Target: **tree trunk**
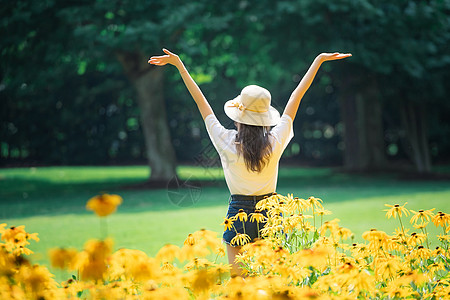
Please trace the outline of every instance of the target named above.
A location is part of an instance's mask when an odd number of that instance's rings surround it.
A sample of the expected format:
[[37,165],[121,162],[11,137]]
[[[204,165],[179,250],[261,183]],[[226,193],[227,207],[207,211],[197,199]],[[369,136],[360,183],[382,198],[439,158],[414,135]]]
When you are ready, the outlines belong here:
[[383,133],[382,110],[378,87],[375,78],[370,78],[359,86],[357,79],[347,81],[343,85],[344,92],[341,96],[340,102],[342,119],[344,124],[344,143],[345,147],[344,154],[344,166],[347,170],[356,171],[367,171],[380,170],[386,167],[385,148]]
[[164,76],[163,75],[163,68],[154,67],[147,64],[147,58],[139,53],[129,53],[119,52],[117,56],[123,67],[128,78],[136,89],[138,103],[141,113],[141,123],[143,130],[146,147],[146,153],[151,171],[150,180],[156,182],[166,183],[176,176],[176,164],[175,153],[171,141],[170,133],[168,125],[164,100],[163,87]]
[[401,114],[401,120],[407,136],[409,147],[406,148],[406,152],[416,167],[416,170],[420,173],[427,173],[431,172],[431,160],[428,143],[428,137],[426,117],[426,110],[420,105],[412,103],[405,103],[400,110]]

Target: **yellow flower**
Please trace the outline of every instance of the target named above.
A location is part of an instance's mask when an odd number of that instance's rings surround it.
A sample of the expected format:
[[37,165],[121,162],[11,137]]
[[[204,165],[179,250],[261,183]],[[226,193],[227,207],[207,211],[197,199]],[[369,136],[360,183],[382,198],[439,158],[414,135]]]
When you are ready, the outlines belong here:
[[127,278],[139,282],[143,282],[157,277],[160,270],[159,266],[154,258],[150,258],[143,252],[139,250],[129,249],[121,249],[112,254],[108,261],[108,272],[113,279],[120,279]]
[[441,262],[436,262],[434,263],[427,266],[429,267],[427,267],[430,272],[433,273],[441,270],[445,270],[445,265]]
[[426,238],[426,235],[421,233],[416,233],[414,231],[408,239],[408,244],[411,245],[415,245],[420,244],[424,242]]
[[308,206],[308,204],[305,199],[300,199],[302,198],[295,197],[290,201],[288,205],[289,205],[290,211],[295,212],[295,211],[299,212],[303,212]]
[[404,208],[407,203],[406,201],[405,204],[401,206],[398,204],[393,205],[385,204],[385,206],[390,207],[392,208],[384,210],[387,211],[386,216],[389,220],[390,217],[392,217],[396,218],[397,214],[398,214],[400,218],[402,216],[402,212],[406,217],[409,213],[408,209]]
[[0,226],[0,234],[3,234],[4,230],[5,232],[5,227],[8,225],[5,223],[1,223]]
[[205,269],[200,269],[195,272],[192,284],[191,283],[192,290],[193,288],[194,293],[199,293],[206,292],[214,285],[215,281],[215,274]]
[[221,244],[221,239],[218,238],[216,232],[204,229],[200,229],[193,234],[196,240],[202,241],[207,247],[213,248]]
[[266,218],[259,210],[255,210],[255,213],[251,213],[250,216],[250,222],[256,222],[258,223],[265,222]]
[[214,264],[207,259],[203,258],[194,257],[189,263],[184,266],[184,269],[188,271],[191,270],[202,268],[207,268],[213,265],[211,264]]
[[246,222],[248,218],[247,215],[247,214],[243,209],[239,209],[238,214],[235,215],[235,219],[237,220],[238,218],[238,220]]
[[448,243],[450,240],[450,235],[439,235],[436,237],[440,240],[439,241]]
[[220,264],[216,264],[211,268],[220,279],[222,275],[230,272],[231,268],[231,266],[232,265],[228,264],[218,263]]
[[441,226],[445,228],[446,224],[450,223],[450,215],[442,212],[438,212],[432,219],[432,221],[435,225],[436,227]]
[[311,196],[306,201],[307,204],[312,208],[319,209],[323,209],[323,207],[321,203],[323,203],[323,202],[320,198],[316,198]]
[[53,279],[54,275],[50,273],[46,267],[41,266],[37,265],[29,266],[23,265],[18,271],[16,278],[21,284],[28,295],[27,299],[37,299],[42,298],[42,293],[46,290],[56,288],[56,283]]
[[343,240],[345,240],[349,238],[353,235],[352,231],[346,228],[340,227],[339,227],[337,231],[337,235]]
[[417,229],[423,229],[430,223],[428,222],[422,222],[424,223],[414,224],[413,223],[413,227]]
[[211,253],[210,252],[207,248],[202,245],[198,244],[184,244],[180,250],[179,259],[180,261],[191,260],[195,258],[200,257],[206,256]]
[[223,245],[221,245],[219,246],[214,249],[213,248],[213,252],[217,254],[218,256],[225,257],[226,253],[225,254],[225,249]]
[[404,299],[404,298],[413,296],[414,295],[412,290],[410,286],[404,287],[406,286],[402,286],[391,284],[392,285],[388,285],[386,288],[382,288],[382,289],[386,294],[392,298]]
[[429,220],[435,215],[432,212],[435,208],[428,210],[420,210],[417,212],[413,210],[410,210],[414,215],[411,217],[410,222],[412,225],[413,223],[417,224],[419,220],[423,223],[427,222],[428,224]]
[[323,235],[325,234],[328,229],[332,235],[336,235],[337,232],[339,228],[339,224],[340,220],[336,218],[332,220],[324,222],[322,226],[319,228],[319,232],[322,236]]
[[155,258],[162,262],[171,262],[178,256],[180,252],[180,248],[178,246],[170,244],[167,244],[161,248],[158,252]]
[[84,290],[85,286],[84,282],[75,280],[71,278],[61,283],[61,288],[62,286],[65,295],[64,299],[73,299],[77,298],[77,294],[82,292]]
[[69,268],[73,270],[77,270],[80,272],[80,276],[82,280],[94,280],[94,281],[103,279],[104,274],[107,269],[107,258],[111,255],[113,243],[111,239],[107,239],[103,241],[93,240],[88,241],[85,245],[85,250],[77,254],[74,260],[74,263]]
[[412,258],[416,258],[416,259],[420,258],[424,260],[430,258],[431,254],[431,252],[429,249],[422,246],[419,246],[417,249],[413,250],[409,253],[409,256]]
[[445,249],[444,249],[440,247],[436,247],[435,250],[433,250],[431,255],[434,256],[445,255],[446,252]]
[[292,258],[294,262],[298,263],[301,267],[307,267],[311,266],[319,270],[325,269],[327,265],[328,259],[331,253],[335,251],[329,247],[324,245],[323,246],[319,246],[311,249],[307,249],[301,250],[295,253]]
[[224,225],[224,231],[229,230],[231,230],[233,226],[233,220],[230,218],[224,218],[224,220],[221,225]]
[[277,200],[273,197],[272,196],[270,197],[266,197],[258,202],[255,206],[256,209],[260,210],[260,211],[269,209],[273,206],[278,204]]
[[[19,246],[24,246],[29,244],[28,240],[32,239],[36,241],[39,241],[38,234],[36,233],[31,234],[26,232],[24,227],[26,226],[22,225],[20,226],[13,226],[8,229],[2,229],[2,235],[1,239],[8,243],[10,243]],[[2,224],[2,228],[3,227],[7,224]]]
[[6,224],[4,223],[0,225],[1,240],[5,241],[5,244],[2,244],[6,251],[10,252],[17,256],[23,254],[28,255],[34,253],[29,249],[25,247],[30,244],[29,240],[34,240],[38,242],[39,240],[37,233],[26,233],[24,225],[18,226],[13,226],[5,230]]
[[188,234],[188,237],[185,239],[184,244],[184,245],[188,245],[192,246],[196,243],[195,238],[193,234]]
[[250,242],[250,237],[246,234],[237,233],[235,237],[231,240],[231,245],[237,245],[242,246]]
[[377,275],[382,277],[384,279],[391,279],[396,277],[398,271],[400,271],[402,266],[398,258],[394,256],[391,257],[386,259],[384,259],[380,261],[375,265],[376,267],[375,271]]
[[107,216],[115,212],[117,208],[117,206],[121,204],[123,200],[119,195],[116,195],[102,194],[89,199],[86,205],[86,209],[94,211],[99,217],[101,217]]
[[156,286],[146,284],[149,285],[144,288],[143,289],[144,293],[143,291],[142,299],[159,299],[163,300],[178,299],[182,300],[183,299],[191,299],[192,296],[189,294],[188,289],[187,289],[183,287],[169,287],[159,288]]
[[167,275],[174,275],[178,273],[179,271],[179,269],[177,268],[172,264],[168,262],[164,262],[162,266],[161,267],[161,271]]
[[314,212],[316,213],[314,214],[322,216],[327,215],[333,214],[332,213],[332,212],[328,210],[324,209],[320,209]]
[[366,240],[370,242],[369,246],[371,250],[377,249],[381,247],[386,248],[388,244],[389,238],[389,237],[385,232],[376,230],[377,229],[372,229],[369,231],[367,231],[363,233],[362,237]]
[[49,250],[50,261],[52,267],[61,269],[65,269],[72,263],[78,252],[76,249],[72,248],[67,249],[63,248],[57,248]]

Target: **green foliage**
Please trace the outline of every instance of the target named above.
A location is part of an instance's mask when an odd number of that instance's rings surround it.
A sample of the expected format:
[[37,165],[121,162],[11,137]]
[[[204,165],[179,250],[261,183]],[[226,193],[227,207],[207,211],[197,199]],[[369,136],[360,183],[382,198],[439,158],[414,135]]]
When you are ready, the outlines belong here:
[[[182,244],[188,233],[204,228],[220,232],[223,228],[218,221],[225,216],[228,196],[221,171],[183,166],[177,170],[181,178],[193,177],[218,182],[219,186],[204,186],[201,197],[196,206],[189,208],[178,208],[167,200],[167,190],[130,190],[121,187],[145,181],[148,176],[148,168],[144,166],[136,167],[73,167],[0,169],[0,217],[2,221],[12,225],[24,224],[32,232],[38,232],[42,240],[30,249],[38,253],[46,253],[47,249],[61,246],[81,249],[87,237],[100,237],[100,232],[91,229],[98,228],[98,219],[84,209],[87,199],[101,192],[118,193],[123,196],[124,200],[117,213],[108,219],[108,227],[115,240],[117,248],[128,247],[141,250],[153,255],[166,243]],[[398,226],[393,222],[386,222],[382,208],[385,203],[401,203],[408,202],[408,207],[415,210],[422,209],[425,201],[428,207],[433,207],[444,212],[448,206],[450,191],[447,181],[419,181],[411,182],[388,177],[363,176],[339,173],[329,168],[285,168],[280,168],[279,193],[313,194],[325,200],[327,208],[334,213],[329,217],[342,219],[341,225],[355,232],[356,241],[362,241],[361,234],[369,228],[376,228],[390,233]],[[42,263],[48,263],[46,255],[32,258]],[[441,233],[432,231],[429,236]],[[148,237],[137,240],[136,236]],[[177,220],[172,222],[166,220]]]
[[[201,85],[217,114],[222,118],[223,103],[237,95],[243,86],[254,83],[267,87],[272,93],[275,106],[281,110],[316,53],[335,50],[354,53],[350,61],[340,64],[327,64],[318,75],[318,79],[305,97],[295,129],[297,134],[293,141],[301,147],[292,156],[316,163],[339,163],[341,155],[342,125],[336,98],[343,84],[349,80],[354,91],[367,84],[367,78],[376,78],[385,107],[386,134],[395,134],[398,160],[405,157],[405,147],[400,140],[403,130],[396,113],[405,102],[425,103],[424,109],[431,115],[429,127],[432,153],[436,159],[448,160],[448,124],[445,120],[450,108],[447,101],[450,57],[447,50],[450,38],[448,16],[450,8],[448,1],[424,1],[414,0],[390,1],[348,0],[333,2],[322,0],[287,1],[250,3],[245,1],[200,1],[181,3],[174,1],[97,1],[88,2],[40,1],[10,1],[2,4],[0,30],[2,37],[0,44],[0,106],[1,158],[9,161],[26,159],[46,163],[104,163],[114,161],[143,160],[145,150],[139,124],[139,111],[135,102],[136,97],[116,57],[118,51],[138,56],[144,65],[148,56],[159,53],[163,46],[178,52]],[[190,161],[201,152],[207,139],[200,116],[192,107],[193,103],[173,68],[167,71],[166,95],[170,129],[178,158],[183,161]]]

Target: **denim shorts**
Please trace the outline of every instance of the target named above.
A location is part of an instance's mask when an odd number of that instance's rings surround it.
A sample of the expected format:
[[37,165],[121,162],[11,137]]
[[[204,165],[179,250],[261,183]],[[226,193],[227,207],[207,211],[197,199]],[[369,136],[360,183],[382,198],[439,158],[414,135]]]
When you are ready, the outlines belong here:
[[[264,195],[253,196],[237,195],[231,195],[227,214],[227,218],[234,217],[242,208],[247,214],[248,220],[245,222],[239,220],[235,220],[233,223],[234,227],[231,229],[227,229],[223,234],[223,239],[226,244],[231,245],[231,241],[236,235],[236,231],[239,233],[244,233],[244,225],[245,227],[245,232],[250,238],[252,242],[257,238],[262,238],[258,234],[258,227],[260,231],[264,227],[265,223],[264,221],[259,223],[250,221],[250,214],[255,212],[255,207],[258,202],[267,196],[271,196],[273,194],[271,193]],[[267,217],[265,210],[260,212],[266,217]]]

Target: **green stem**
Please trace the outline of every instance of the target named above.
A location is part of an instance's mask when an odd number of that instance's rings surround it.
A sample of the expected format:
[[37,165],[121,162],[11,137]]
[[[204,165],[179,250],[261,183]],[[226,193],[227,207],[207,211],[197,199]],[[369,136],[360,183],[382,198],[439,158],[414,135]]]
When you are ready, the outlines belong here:
[[426,240],[427,248],[430,249],[429,244],[428,238],[428,234],[426,230],[426,228],[425,226],[422,230],[422,231],[426,236]]
[[106,239],[108,235],[108,231],[106,217],[101,217],[100,220],[100,227],[101,237],[102,239]]
[[404,230],[403,224],[402,223],[400,214],[397,212],[398,216],[399,216],[399,220],[400,222],[403,235],[403,239],[405,246],[406,247],[407,247],[406,236]]
[[314,209],[314,205],[312,205],[313,220],[313,225],[315,230],[315,218]]
[[230,225],[232,225],[234,230],[236,233],[237,234],[238,233],[233,223]]

